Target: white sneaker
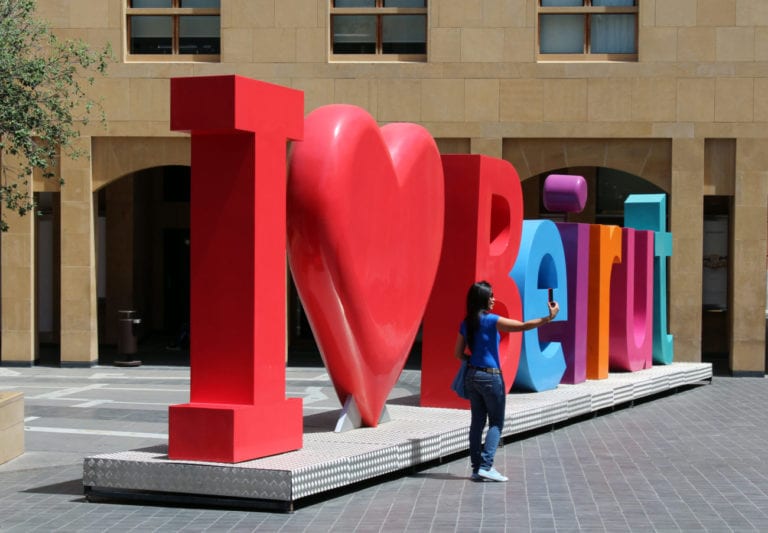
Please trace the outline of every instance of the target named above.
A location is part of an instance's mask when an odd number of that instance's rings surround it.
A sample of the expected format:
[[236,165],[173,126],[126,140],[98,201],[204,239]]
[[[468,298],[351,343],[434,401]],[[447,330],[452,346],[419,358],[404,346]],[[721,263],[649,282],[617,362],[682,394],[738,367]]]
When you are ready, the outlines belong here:
[[504,482],[508,481],[508,478],[500,473],[494,468],[487,470],[481,469],[478,471],[478,475],[483,478],[493,481],[500,482]]

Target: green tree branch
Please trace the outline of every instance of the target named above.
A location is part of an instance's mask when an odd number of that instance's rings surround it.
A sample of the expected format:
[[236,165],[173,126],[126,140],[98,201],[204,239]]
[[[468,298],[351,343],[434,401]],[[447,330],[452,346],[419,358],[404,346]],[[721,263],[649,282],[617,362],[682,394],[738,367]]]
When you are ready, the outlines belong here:
[[[95,74],[103,75],[112,56],[111,46],[107,45],[103,50],[94,51],[82,40],[61,40],[53,34],[47,24],[35,17],[36,0],[0,0],[0,157],[8,153],[20,162],[17,168],[10,168],[3,156],[0,171],[0,201],[7,209],[23,215],[34,209],[34,201],[28,186],[37,168],[45,178],[51,178],[60,154],[75,158],[84,155],[71,144],[79,135],[79,127],[88,124],[91,113],[99,111],[101,121],[105,120],[100,102],[92,100],[86,92],[86,86],[93,84]],[[0,221],[0,230],[7,231],[7,223],[4,219]]]

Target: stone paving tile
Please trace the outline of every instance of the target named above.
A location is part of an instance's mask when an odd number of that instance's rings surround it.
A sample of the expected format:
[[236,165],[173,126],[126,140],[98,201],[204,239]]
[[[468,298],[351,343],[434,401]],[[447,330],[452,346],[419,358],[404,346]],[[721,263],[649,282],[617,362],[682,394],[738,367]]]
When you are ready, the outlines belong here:
[[[0,467],[0,532],[66,531],[266,531],[285,532],[494,531],[578,532],[651,531],[768,531],[768,379],[715,377],[712,384],[692,388],[522,439],[505,443],[498,451],[496,467],[511,478],[508,483],[472,483],[466,456],[387,479],[378,485],[365,484],[352,491],[341,491],[299,507],[292,515],[245,510],[140,504],[119,502],[88,503],[81,494],[82,456],[158,445],[158,439],[124,435],[166,433],[167,405],[187,401],[188,369],[146,367],[127,373],[110,368],[80,369],[34,368],[0,372],[0,389],[26,390],[26,416],[40,417],[27,423],[30,427],[63,429],[72,433],[26,432],[28,454]],[[290,394],[313,396],[307,413],[339,408],[323,368],[289,369],[287,375]],[[418,393],[418,372],[406,371],[396,390],[408,402]],[[77,430],[125,432],[117,435],[77,434]],[[65,392],[98,384],[86,391]]]

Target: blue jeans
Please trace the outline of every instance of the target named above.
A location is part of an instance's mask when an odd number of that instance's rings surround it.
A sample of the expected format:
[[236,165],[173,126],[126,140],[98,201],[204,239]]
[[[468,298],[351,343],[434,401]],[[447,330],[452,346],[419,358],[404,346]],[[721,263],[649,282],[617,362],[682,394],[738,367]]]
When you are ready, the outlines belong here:
[[[473,473],[477,473],[479,469],[488,470],[493,466],[494,456],[500,440],[504,422],[505,411],[506,391],[501,374],[493,374],[472,368],[468,368],[465,380],[465,387],[468,393],[471,406],[471,423],[469,435],[470,455]],[[481,446],[482,434],[487,420],[489,427],[484,446]]]

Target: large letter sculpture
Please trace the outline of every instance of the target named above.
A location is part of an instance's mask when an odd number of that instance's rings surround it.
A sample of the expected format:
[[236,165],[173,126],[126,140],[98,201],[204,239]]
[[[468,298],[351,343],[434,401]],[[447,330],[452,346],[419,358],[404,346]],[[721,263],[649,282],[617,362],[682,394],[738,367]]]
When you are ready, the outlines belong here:
[[614,266],[611,284],[611,299],[609,355],[611,370],[634,371],[652,367],[653,281],[653,232],[636,230],[631,228],[622,228],[622,262]]
[[587,375],[587,379],[607,379],[609,370],[609,346],[611,274],[614,264],[621,262],[621,228],[616,226],[598,225],[591,225],[590,230],[590,252],[589,297]]
[[567,282],[567,300],[568,320],[564,322],[556,321],[541,329],[540,338],[542,342],[558,341],[562,346],[566,367],[561,383],[574,384],[586,381],[587,342],[589,309],[589,258],[590,224],[570,223],[556,223],[561,238],[566,260]]
[[390,124],[380,129],[374,119],[362,109],[344,104],[321,107],[305,117],[305,140],[293,146],[288,187],[288,235],[290,267],[324,361],[349,421],[336,426],[344,430],[358,425],[377,426],[387,398],[402,371],[419,327],[439,263],[443,226],[443,174],[439,152],[433,139],[425,129],[413,124]]
[[[567,275],[567,302],[560,302],[561,309],[566,306],[568,321],[556,321],[541,329],[539,336],[541,342],[559,341],[563,350],[566,366],[561,382],[569,385],[586,381],[587,335],[587,323],[589,311],[589,248],[590,224],[561,222],[556,224],[560,235],[565,256]],[[587,199],[588,189],[586,181],[582,176],[553,174],[547,177],[544,184],[543,197],[544,205],[547,210],[555,212],[578,213],[584,209]]]
[[[493,285],[496,299],[495,311],[504,316],[521,317],[522,309],[519,292],[509,273],[516,259],[520,243],[523,213],[521,188],[518,174],[510,163],[502,160],[478,155],[443,155],[445,182],[445,226],[440,265],[424,319],[423,330],[421,400],[421,406],[468,408],[470,403],[457,397],[449,387],[460,363],[452,356],[464,310],[463,306],[468,288],[475,281],[485,279]],[[507,388],[511,388],[518,368],[521,333],[502,335],[500,350],[502,371]]]
[[[548,315],[548,290],[552,289],[554,298],[562,307],[555,321],[568,321],[568,300],[565,256],[563,246],[556,225],[548,220],[524,220],[519,256],[511,273],[520,291],[523,305],[523,320],[528,320]],[[554,341],[542,342],[538,328],[523,332],[522,346],[518,371],[514,383],[514,388],[537,392],[557,388],[565,371],[565,361],[561,344]]]
[[670,364],[673,360],[673,336],[668,334],[667,323],[667,258],[672,255],[672,234],[666,231],[666,194],[648,194],[646,195],[630,195],[625,202],[625,226],[641,230],[649,230],[654,232],[654,295],[653,344],[653,362],[659,364]]
[[[333,384],[346,413],[356,412],[358,425],[376,426],[408,356],[423,316],[421,405],[468,408],[449,388],[459,362],[452,356],[467,288],[481,278],[493,283],[498,314],[525,319],[546,314],[545,290],[551,287],[563,306],[557,323],[525,335],[525,361],[520,365],[521,332],[501,336],[501,366],[506,385],[541,390],[555,387],[562,374],[570,383],[607,377],[609,365],[609,324],[615,330],[611,340],[616,366],[630,370],[648,366],[651,249],[655,242],[653,360],[664,364],[672,361],[672,336],[666,333],[666,259],[671,253],[671,235],[665,231],[665,196],[630,197],[625,204],[625,223],[629,230],[611,226],[555,225],[547,221],[527,222],[521,250],[522,196],[518,174],[510,163],[499,159],[475,155],[441,156],[428,131],[414,124],[390,124],[381,128],[363,109],[344,105],[325,106],[303,118],[302,92],[233,75],[171,79],[171,129],[191,132],[192,164],[191,237],[191,402],[169,407],[169,458],[175,460],[238,462],[299,449],[303,438],[302,400],[285,398],[286,232],[291,271]],[[549,199],[556,210],[582,209],[587,191],[582,177],[556,176]],[[294,144],[288,184],[285,153],[286,142],[302,138],[306,127],[306,141]],[[623,257],[625,261],[611,287],[612,269]],[[587,354],[584,366],[584,319],[587,315]],[[525,317],[516,281],[524,289]],[[561,331],[566,356],[557,341]]]
[[171,84],[171,128],[192,133],[191,269],[191,403],[169,407],[169,458],[174,459],[226,462],[237,462],[302,448],[302,399],[285,399],[285,141],[302,137],[304,96],[301,92],[236,76],[172,79]]

